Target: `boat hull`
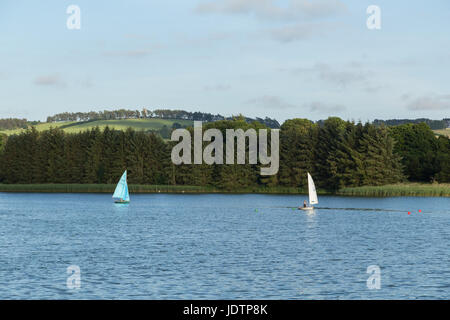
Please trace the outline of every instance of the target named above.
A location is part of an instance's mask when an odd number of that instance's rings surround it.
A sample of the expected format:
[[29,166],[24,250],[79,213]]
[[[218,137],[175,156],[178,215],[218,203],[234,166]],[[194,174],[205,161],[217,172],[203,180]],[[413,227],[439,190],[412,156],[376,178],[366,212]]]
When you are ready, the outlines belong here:
[[314,210],[314,207],[300,207],[297,209],[307,211]]
[[114,201],[114,203],[119,204],[127,204],[131,202],[127,201]]

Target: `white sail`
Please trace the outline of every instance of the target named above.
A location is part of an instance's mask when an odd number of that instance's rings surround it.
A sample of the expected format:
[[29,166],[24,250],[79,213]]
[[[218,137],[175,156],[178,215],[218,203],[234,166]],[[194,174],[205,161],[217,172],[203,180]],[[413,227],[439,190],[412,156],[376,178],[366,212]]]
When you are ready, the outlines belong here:
[[124,201],[128,201],[130,200],[129,195],[127,183],[127,171],[125,171],[122,176],[117,185],[114,193],[112,197],[115,199]]
[[310,174],[309,173],[307,174],[308,178],[308,183],[309,199],[309,203],[310,205],[314,204],[318,204],[318,200],[316,190],[313,179],[312,178]]

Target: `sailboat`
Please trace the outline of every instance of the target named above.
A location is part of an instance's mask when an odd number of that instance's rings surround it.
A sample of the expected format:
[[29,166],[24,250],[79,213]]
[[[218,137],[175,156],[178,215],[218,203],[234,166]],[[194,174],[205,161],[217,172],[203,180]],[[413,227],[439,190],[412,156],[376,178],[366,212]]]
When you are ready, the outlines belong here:
[[113,198],[115,203],[122,203],[120,204],[128,203],[130,202],[129,191],[128,193],[127,176],[127,172],[126,169],[122,176],[117,185],[114,193],[112,197]]
[[318,204],[318,200],[315,186],[314,182],[310,174],[308,173],[307,172],[308,184],[309,202],[309,206],[303,207],[299,207],[299,209],[304,210],[312,210],[315,208],[311,205],[315,204]]

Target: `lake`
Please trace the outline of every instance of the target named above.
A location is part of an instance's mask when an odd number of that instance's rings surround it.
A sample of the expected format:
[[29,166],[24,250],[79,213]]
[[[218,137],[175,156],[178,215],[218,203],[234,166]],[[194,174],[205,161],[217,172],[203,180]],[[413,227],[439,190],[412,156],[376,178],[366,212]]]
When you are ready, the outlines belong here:
[[[309,213],[293,209],[307,197],[289,195],[153,194],[131,195],[130,205],[114,205],[110,194],[46,194],[0,193],[0,299],[450,299],[450,198],[366,198],[321,196],[316,211]],[[366,272],[369,266],[379,266],[380,289],[368,289],[367,279],[373,275]],[[80,289],[67,286],[68,266],[79,266]]]

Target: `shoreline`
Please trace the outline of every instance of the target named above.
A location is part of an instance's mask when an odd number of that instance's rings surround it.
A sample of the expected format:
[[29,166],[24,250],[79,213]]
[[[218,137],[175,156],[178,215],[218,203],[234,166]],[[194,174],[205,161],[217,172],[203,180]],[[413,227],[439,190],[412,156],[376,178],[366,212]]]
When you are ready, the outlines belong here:
[[[343,188],[334,192],[318,189],[318,195],[325,195],[350,196],[359,197],[392,197],[405,196],[428,197],[450,197],[450,184],[433,184],[411,183],[380,186],[368,186]],[[183,194],[268,194],[291,195],[307,195],[307,190],[303,190],[295,187],[251,187],[232,190],[221,189],[207,186],[162,185],[135,185],[131,184],[129,187],[130,193],[141,194],[166,193]],[[115,184],[0,184],[0,192],[23,193],[113,193],[116,186]]]

